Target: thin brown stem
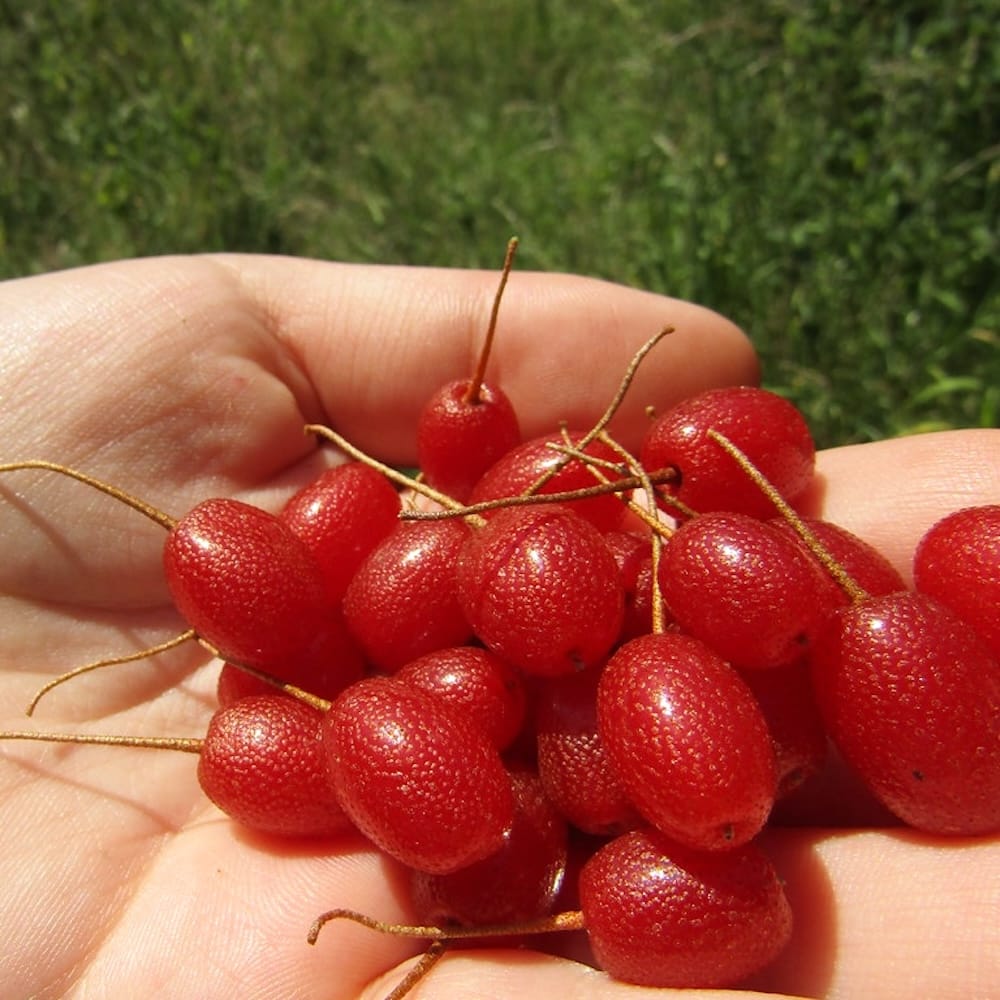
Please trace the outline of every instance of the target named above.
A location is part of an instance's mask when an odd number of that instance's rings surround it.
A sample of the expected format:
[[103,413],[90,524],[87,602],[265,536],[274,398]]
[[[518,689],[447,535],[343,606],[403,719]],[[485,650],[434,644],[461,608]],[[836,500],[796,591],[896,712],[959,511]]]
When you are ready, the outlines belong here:
[[508,242],[500,282],[493,301],[489,322],[483,346],[480,352],[476,369],[464,397],[465,404],[478,404],[481,400],[481,393],[485,372],[492,349],[501,301],[512,267],[515,254],[519,243],[518,239],[515,235]]
[[381,921],[355,910],[344,908],[335,908],[321,915],[314,921],[307,935],[307,943],[315,944],[324,926],[334,920],[344,919],[384,934],[433,940],[449,941],[578,930],[583,928],[583,914],[579,911],[568,911],[531,921],[514,922],[507,924],[464,927],[441,927],[429,925],[415,925],[397,924]]
[[[643,485],[636,475],[613,480],[603,477],[595,486],[541,494],[522,494],[488,500],[448,510],[428,511],[411,510],[401,513],[400,520],[443,520],[458,517],[467,517],[509,507],[566,503],[598,496],[629,491]],[[673,478],[673,472],[667,471],[654,481],[667,482]]]
[[203,638],[199,637],[199,643],[217,659],[224,660],[227,664],[248,674],[284,693],[323,712],[328,711],[331,706],[331,702],[319,696],[313,694],[274,675],[242,662],[226,657],[214,646]]
[[200,753],[205,740],[198,738],[168,737],[146,737],[122,735],[53,733],[22,731],[0,731],[0,740],[21,740],[54,743],[67,743],[87,745],[122,746],[146,749],[165,749],[190,753]]
[[736,461],[747,475],[774,505],[778,513],[800,537],[815,557],[830,574],[852,602],[859,602],[870,595],[855,581],[809,528],[773,485],[738,446],[717,430],[710,428],[706,433]]
[[409,476],[369,455],[332,429],[323,425],[310,424],[305,426],[305,431],[330,441],[350,457],[380,472],[392,482],[437,503],[447,510],[454,511],[460,516],[468,516],[472,525],[480,525],[484,523],[473,514],[467,515],[461,504],[453,498],[435,489],[419,479]]
[[[577,449],[583,450],[608,426],[624,400],[638,370],[642,362],[651,350],[666,336],[674,332],[673,326],[666,326],[642,345],[631,360],[612,400],[597,422],[576,444]],[[561,471],[571,459],[567,459],[553,465],[528,488],[527,493],[535,493]]]
[[441,940],[433,940],[428,946],[418,961],[408,972],[402,981],[386,996],[385,1000],[401,1000],[410,993],[414,986],[424,979],[429,971],[434,967],[444,954],[448,947],[448,942]]
[[125,504],[168,530],[174,529],[177,522],[173,517],[121,489],[78,470],[57,463],[41,460],[28,460],[19,462],[0,464],[0,473],[28,469],[37,469],[55,472],[83,483]]
[[193,629],[189,629],[166,641],[133,653],[94,661],[75,668],[56,677],[46,683],[37,691],[26,709],[26,716],[32,716],[40,700],[53,689],[74,678],[106,666],[128,663],[148,658],[167,651],[195,638],[196,634]]

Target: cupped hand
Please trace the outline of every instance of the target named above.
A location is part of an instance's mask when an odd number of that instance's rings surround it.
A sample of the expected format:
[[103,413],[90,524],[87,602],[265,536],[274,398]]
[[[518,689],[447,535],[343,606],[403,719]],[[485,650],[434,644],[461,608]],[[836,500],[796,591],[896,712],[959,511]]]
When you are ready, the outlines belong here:
[[[272,509],[338,455],[302,432],[306,423],[328,423],[358,446],[392,463],[413,463],[415,418],[424,399],[445,380],[470,374],[498,279],[496,273],[357,266],[263,257],[219,256],[128,261],[8,282],[0,287],[1,462],[40,459],[65,463],[112,483],[176,517],[210,495],[236,496]],[[0,802],[5,828],[0,863],[0,982],[9,997],[355,998],[387,994],[420,945],[351,926],[329,925],[314,948],[304,938],[314,917],[333,906],[349,906],[392,921],[407,914],[398,871],[357,838],[293,845],[242,834],[199,793],[192,755],[165,751],[8,742],[0,745]],[[41,683],[78,664],[147,647],[184,629],[169,601],[160,566],[163,529],[100,493],[51,472],[32,470],[0,475],[0,726],[10,729],[200,736],[208,723],[218,667],[192,642],[146,662],[104,668],[49,693],[28,723],[22,711]],[[1000,978],[997,962],[998,854],[996,841],[947,843],[894,830],[797,829],[767,835],[796,907],[797,931],[790,949],[753,987],[809,995],[986,996]],[[686,303],[587,279],[515,272],[506,292],[491,374],[511,395],[527,435],[591,422],[604,410],[634,349],[666,324],[676,328],[646,360],[613,426],[625,444],[636,445],[650,404],[660,409],[704,387],[757,380],[757,362],[743,334],[718,315]],[[843,449],[822,455],[815,507],[881,545],[904,570],[916,537],[940,512],[999,497],[996,432],[967,432]],[[579,962],[543,954],[472,952],[446,956],[414,996],[542,997],[557,989],[577,998],[657,995],[617,984]]]

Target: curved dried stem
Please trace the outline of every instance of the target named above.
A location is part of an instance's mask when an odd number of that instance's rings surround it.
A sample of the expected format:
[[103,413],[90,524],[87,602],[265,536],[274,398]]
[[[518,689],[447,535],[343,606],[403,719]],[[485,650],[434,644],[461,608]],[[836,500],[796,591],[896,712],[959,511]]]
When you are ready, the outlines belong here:
[[493,345],[501,300],[512,268],[514,258],[519,242],[515,235],[508,242],[499,285],[494,298],[486,335],[478,360],[477,366],[464,397],[465,404],[475,404],[480,402],[480,396],[486,369]]
[[[642,345],[631,360],[612,400],[595,425],[576,442],[576,448],[583,450],[605,430],[621,405],[642,362],[651,350],[665,337],[674,332],[674,327],[666,326]],[[567,458],[565,461],[556,463],[525,491],[530,494],[538,491],[565,467],[571,459]]]
[[136,652],[115,657],[106,658],[88,663],[61,674],[46,683],[37,691],[26,709],[26,715],[30,717],[43,697],[57,687],[74,678],[104,667],[132,662],[148,658],[167,651],[197,637],[194,629],[189,629],[166,641]]
[[581,911],[567,911],[535,920],[498,925],[488,925],[465,927],[442,927],[427,925],[396,924],[378,920],[361,912],[345,908],[335,908],[321,915],[314,921],[307,935],[307,943],[315,944],[324,926],[334,920],[344,919],[384,934],[443,941],[451,941],[575,930],[583,929],[583,919]]
[[107,483],[79,470],[57,463],[41,460],[28,460],[19,462],[0,464],[0,473],[29,469],[37,469],[55,472],[83,483],[125,504],[168,530],[174,529],[177,522],[174,518],[135,496],[117,487]]

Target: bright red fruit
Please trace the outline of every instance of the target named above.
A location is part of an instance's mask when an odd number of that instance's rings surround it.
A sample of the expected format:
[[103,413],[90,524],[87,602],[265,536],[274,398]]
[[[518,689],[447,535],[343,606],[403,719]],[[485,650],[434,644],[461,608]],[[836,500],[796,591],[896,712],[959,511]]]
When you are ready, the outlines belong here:
[[751,843],[725,853],[695,851],[675,843],[658,831],[638,830],[624,834],[598,850],[583,867],[580,879],[580,904],[590,942],[600,967],[618,981],[653,987],[702,988],[733,986],[768,964],[788,944],[793,917],[778,876],[768,858]]
[[515,817],[510,778],[494,746],[450,706],[393,678],[377,677],[358,681],[339,696],[325,718],[324,735],[333,786],[340,804],[358,828],[381,850],[414,869],[437,873],[452,872],[491,855],[503,845]]
[[469,926],[527,921],[549,914],[561,886],[567,863],[567,824],[546,797],[537,775],[525,769],[516,769],[511,772],[515,809],[512,827],[501,848],[486,858],[456,872],[442,875],[417,872],[411,877],[411,899],[419,922],[439,926]]
[[624,604],[623,583],[615,561],[597,528],[567,507],[552,504],[503,509],[470,535],[461,552],[456,573],[458,599],[477,637],[487,646],[527,673],[551,676],[566,674],[597,664],[608,653],[620,631]]
[[246,698],[213,714],[202,748],[197,771],[202,789],[216,805],[241,825],[259,832],[283,836],[334,836],[353,827],[333,795],[321,731],[323,714],[309,705],[281,695],[261,695]]
[[330,601],[335,605],[339,603],[356,571],[369,552],[395,528],[401,506],[399,494],[382,473],[360,462],[351,462],[324,471],[318,478],[291,497],[279,516],[302,539],[313,554],[324,576]]
[[719,510],[738,511],[761,519],[775,515],[774,505],[725,450],[706,433],[714,428],[738,447],[788,502],[800,496],[812,479],[815,461],[815,445],[805,419],[792,403],[770,391],[750,386],[716,388],[686,399],[661,415],[648,429],[639,457],[644,468],[650,472],[674,468],[679,475],[676,481],[657,486],[659,494],[673,496],[698,513]]
[[540,683],[536,691],[534,718],[537,747],[537,768],[547,795],[560,811],[578,830],[595,835],[611,836],[640,825],[640,817],[626,795],[601,739],[598,729],[596,697],[600,671],[593,668],[571,676],[550,679]]
[[753,838],[763,826],[775,799],[777,779],[775,756],[768,727],[754,696],[737,672],[700,641],[674,632],[637,637],[619,648],[605,666],[598,686],[597,711],[601,740],[628,797],[649,823],[689,846],[707,850],[732,848]]
[[500,750],[506,749],[520,732],[526,713],[526,695],[522,675],[494,653],[476,646],[457,646],[434,651],[410,662],[395,674],[396,679],[446,702],[459,711]]
[[476,483],[491,466],[522,441],[516,414],[506,394],[497,387],[479,382],[477,398],[469,400],[470,379],[448,382],[428,400],[418,419],[417,430],[418,464],[428,484],[463,503],[468,499]]
[[[565,444],[562,433],[554,433],[530,440],[512,449],[487,470],[471,492],[470,503],[521,495],[566,458],[550,444]],[[591,522],[602,531],[612,531],[620,526],[627,512],[625,505],[612,493],[572,501],[574,511]],[[597,481],[582,462],[572,459],[537,492],[547,494],[595,487]],[[584,449],[585,453],[604,461],[621,464],[621,456],[605,443],[595,439]],[[575,431],[568,435],[574,443],[583,438],[585,432]]]
[[665,604],[681,629],[702,640],[724,658],[741,667],[764,668],[786,665],[799,659],[807,650],[815,629],[841,600],[823,569],[787,534],[768,523],[740,513],[714,512],[684,522],[663,546],[660,581]]
[[410,661],[433,650],[462,644],[471,637],[471,629],[460,607],[457,593],[455,571],[458,554],[469,535],[469,530],[461,520],[401,522],[368,556],[357,572],[345,595],[343,609],[346,622],[370,662],[384,671],[394,672]]
[[940,520],[927,531],[917,547],[913,562],[915,588],[943,603],[974,628],[990,647],[995,658],[1000,659],[1000,505],[986,505],[959,510]]
[[196,633],[219,650],[224,658],[266,670],[293,659],[306,649],[330,612],[323,579],[313,555],[286,524],[270,513],[237,500],[220,498],[205,500],[183,517],[169,533],[163,553],[166,580],[177,608]]
[[971,627],[934,599],[911,591],[864,600],[838,612],[814,646],[811,671],[817,700],[829,733],[844,757],[875,795],[906,824],[931,833],[969,835],[1000,831],[1000,665]]

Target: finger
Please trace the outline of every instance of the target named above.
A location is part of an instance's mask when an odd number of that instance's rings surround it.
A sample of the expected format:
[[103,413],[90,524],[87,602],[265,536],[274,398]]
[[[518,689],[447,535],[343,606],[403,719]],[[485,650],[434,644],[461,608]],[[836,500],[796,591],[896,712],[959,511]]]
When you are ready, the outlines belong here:
[[[471,376],[480,349],[498,282],[497,272],[340,265],[280,258],[224,257],[310,377],[329,418],[349,439],[391,461],[413,461],[416,417],[426,398],[446,380]],[[514,272],[511,276],[500,308],[497,341],[487,374],[511,396],[527,437],[556,429],[557,420],[589,426],[610,401],[634,351],[666,325],[676,328],[643,362],[615,428],[633,446],[646,421],[645,406],[662,407],[709,386],[757,381],[757,359],[746,337],[732,323],[704,307],[580,276]]]
[[775,830],[767,832],[764,843],[785,880],[796,923],[791,942],[773,966],[753,981],[758,988],[812,996],[863,996],[870,999],[916,996],[991,996],[1000,974],[1000,838],[948,840],[902,830],[841,832]]
[[807,513],[821,515],[855,532],[880,550],[894,563],[908,582],[912,579],[912,554],[921,536],[937,519],[954,510],[966,506],[1000,502],[1000,429],[983,429],[933,433],[832,449],[818,454],[817,479],[803,507]]

